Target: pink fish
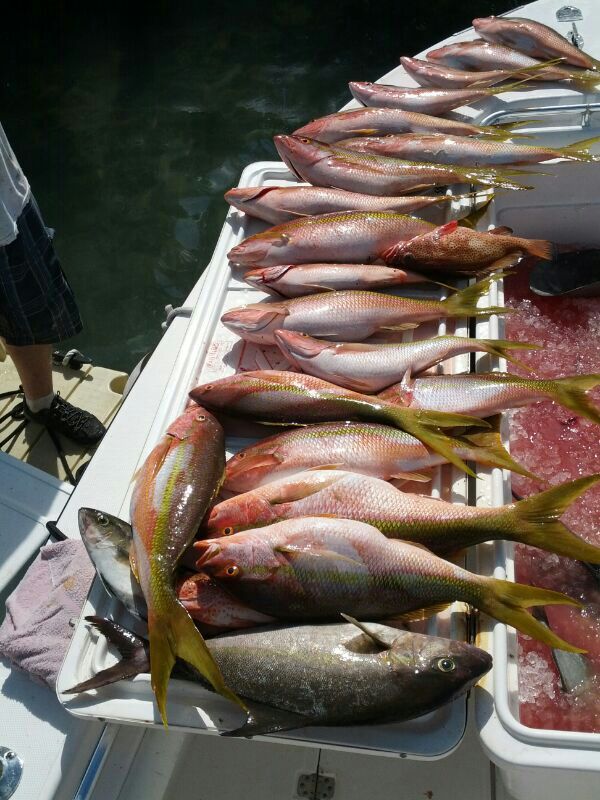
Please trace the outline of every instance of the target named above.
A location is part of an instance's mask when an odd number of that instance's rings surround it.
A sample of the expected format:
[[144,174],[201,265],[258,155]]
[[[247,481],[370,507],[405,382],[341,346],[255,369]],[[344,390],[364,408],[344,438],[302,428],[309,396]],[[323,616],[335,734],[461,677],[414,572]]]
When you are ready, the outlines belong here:
[[275,331],[282,329],[306,333],[322,339],[345,342],[362,341],[381,331],[400,331],[406,328],[414,328],[418,323],[448,317],[486,316],[492,313],[503,313],[503,307],[478,307],[478,301],[489,289],[490,284],[498,277],[490,276],[455,293],[443,300],[404,297],[376,292],[347,290],[327,292],[268,303],[252,303],[227,311],[221,318],[221,323],[244,339],[261,344],[276,344]]
[[398,109],[367,107],[332,114],[313,120],[294,132],[294,136],[307,137],[325,143],[332,143],[346,138],[367,135],[381,135],[411,132],[422,133],[435,132],[450,133],[455,135],[476,136],[503,140],[517,136],[510,128],[519,127],[519,123],[512,124],[506,131],[502,126],[479,126],[463,121],[447,119],[425,114]]
[[557,519],[585,491],[599,482],[600,474],[568,482],[525,500],[499,507],[487,508],[457,504],[401,491],[385,481],[352,472],[310,470],[226,500],[213,507],[206,525],[208,537],[229,536],[244,530],[269,525],[283,520],[322,516],[361,521],[374,526],[387,537],[418,543],[439,555],[454,553],[464,548],[490,540],[501,539],[519,542],[592,563],[600,563],[600,548],[586,542],[574,534]]
[[499,17],[492,16],[485,18],[478,18],[473,20],[473,26],[477,33],[486,40],[504,45],[536,58],[548,59],[557,57],[562,58],[565,62],[584,69],[598,69],[598,61],[570,43],[567,39],[552,28],[539,22],[528,19],[515,17]]
[[403,541],[388,539],[374,527],[359,521],[305,517],[284,521],[264,528],[238,533],[228,537],[198,541],[194,546],[199,553],[198,567],[226,585],[246,603],[264,613],[289,619],[336,618],[342,608],[357,618],[383,618],[424,609],[437,610],[455,600],[467,602],[496,618],[554,647],[580,652],[533,618],[523,609],[538,605],[555,604],[581,606],[577,601],[563,594],[473,574],[436,556],[425,549]]
[[248,284],[278,297],[298,297],[330,291],[337,291],[347,289],[371,289],[417,283],[430,282],[429,278],[420,274],[387,266],[372,264],[345,264],[317,263],[318,264],[283,265],[254,269],[244,274],[244,279]]
[[411,160],[463,165],[493,165],[538,163],[553,159],[564,159],[591,162],[600,161],[600,156],[591,154],[590,148],[600,142],[600,136],[575,142],[559,148],[485,140],[441,134],[400,134],[381,137],[361,137],[341,141],[338,146],[359,152],[372,153]]
[[350,82],[349,86],[353,97],[364,105],[371,106],[393,108],[436,115],[440,115],[459,107],[469,105],[474,102],[480,101],[504,92],[513,91],[525,81],[520,81],[512,84],[497,88],[481,88],[473,87],[465,89],[417,88],[409,88],[369,82]]
[[302,179],[315,185],[329,186],[376,195],[396,195],[414,191],[421,191],[433,186],[475,182],[483,185],[518,190],[531,188],[512,180],[512,175],[532,175],[526,171],[513,168],[493,167],[461,167],[398,159],[371,153],[362,153],[342,148],[337,145],[326,145],[306,137],[276,136],[274,141],[282,160]]
[[450,89],[465,89],[471,87],[486,87],[514,77],[525,76],[523,70],[508,70],[470,71],[455,69],[446,65],[439,65],[426,60],[402,56],[399,60],[406,72],[422,86]]
[[[448,462],[444,457],[427,447],[415,437],[394,427],[372,423],[335,422],[298,427],[259,441],[240,451],[227,461],[224,489],[230,492],[245,492],[278,479],[285,478],[307,469],[327,466],[347,470],[388,480],[428,480],[419,472]],[[462,458],[486,465],[500,466],[522,474],[530,474],[512,460],[504,448],[498,430],[494,429],[454,439],[454,449]]]
[[381,391],[386,387],[401,380],[406,373],[414,374],[425,370],[444,360],[468,352],[486,352],[511,360],[510,349],[535,349],[536,345],[500,340],[485,340],[456,336],[442,336],[430,339],[403,343],[380,344],[362,343],[333,343],[320,340],[294,331],[280,330],[275,332],[276,342],[283,353],[293,364],[304,372],[322,378],[335,381],[337,385],[357,391],[369,393]]
[[460,198],[443,195],[396,197],[385,196],[381,197],[325,187],[306,186],[268,187],[233,188],[224,194],[228,203],[249,216],[258,218],[275,225],[311,215],[318,215],[343,211],[390,211],[406,214],[432,206],[446,203]]
[[229,261],[246,266],[277,266],[290,263],[340,262],[365,263],[377,260],[382,252],[395,243],[435,229],[432,223],[414,217],[393,212],[368,212],[347,211],[316,216],[304,217],[279,225],[247,238],[230,250],[228,254]]
[[469,414],[485,417],[510,408],[518,408],[543,400],[551,400],[600,425],[600,412],[584,393],[600,384],[600,374],[582,375],[553,379],[541,379],[525,378],[502,373],[482,373],[467,375],[444,375],[416,378],[391,387],[379,396],[408,408],[423,408]]

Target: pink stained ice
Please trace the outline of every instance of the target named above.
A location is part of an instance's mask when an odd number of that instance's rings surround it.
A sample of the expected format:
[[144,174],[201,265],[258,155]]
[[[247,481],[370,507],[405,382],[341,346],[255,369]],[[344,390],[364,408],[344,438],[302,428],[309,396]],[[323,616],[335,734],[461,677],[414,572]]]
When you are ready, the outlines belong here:
[[[554,606],[546,609],[548,621],[559,636],[587,650],[588,680],[571,695],[562,691],[558,672],[548,647],[519,634],[519,694],[521,723],[537,728],[600,733],[600,583],[582,563],[521,545],[515,547],[515,580],[565,592],[586,604],[582,610]],[[542,344],[544,349],[519,355],[534,371],[533,376],[541,378],[600,372],[600,298],[554,298],[538,296],[529,291],[529,270],[523,269],[505,280],[505,300],[516,312],[506,317],[506,338]],[[527,496],[553,485],[585,475],[600,472],[600,427],[551,402],[542,402],[510,413],[510,443],[512,456],[541,478],[540,482],[512,475],[512,487],[517,496]],[[562,519],[575,532],[588,541],[600,545],[600,486],[589,491],[569,509]],[[590,392],[590,397],[600,407],[600,389]],[[526,374],[510,364],[511,373]]]

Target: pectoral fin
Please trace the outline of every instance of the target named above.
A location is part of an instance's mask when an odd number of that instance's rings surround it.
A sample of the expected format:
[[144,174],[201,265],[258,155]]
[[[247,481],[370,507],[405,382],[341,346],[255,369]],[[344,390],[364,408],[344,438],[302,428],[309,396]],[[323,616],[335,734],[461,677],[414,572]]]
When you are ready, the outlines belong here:
[[246,722],[236,729],[225,731],[220,731],[220,735],[226,737],[241,737],[250,738],[257,735],[261,735],[303,727],[314,724],[319,721],[297,713],[255,702],[246,701],[249,712]]
[[283,554],[289,561],[297,561],[301,559],[310,559],[328,561],[339,568],[346,568],[350,567],[363,569],[365,564],[350,557],[331,550],[309,546],[287,545],[275,546],[274,551]]

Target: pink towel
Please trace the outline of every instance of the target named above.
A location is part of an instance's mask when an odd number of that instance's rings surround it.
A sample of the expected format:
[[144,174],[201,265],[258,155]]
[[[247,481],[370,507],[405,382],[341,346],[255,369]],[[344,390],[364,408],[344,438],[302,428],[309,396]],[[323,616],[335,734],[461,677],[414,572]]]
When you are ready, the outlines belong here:
[[42,547],[38,556],[6,603],[6,616],[0,628],[0,654],[17,666],[54,688],[59,671],[74,630],[73,621],[78,619],[94,576],[94,569],[81,540],[66,540]]

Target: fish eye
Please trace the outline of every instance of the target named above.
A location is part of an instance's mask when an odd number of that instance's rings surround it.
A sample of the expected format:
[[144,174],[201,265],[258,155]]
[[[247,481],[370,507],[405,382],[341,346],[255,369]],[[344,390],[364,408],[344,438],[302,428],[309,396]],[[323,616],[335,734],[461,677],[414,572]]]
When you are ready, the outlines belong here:
[[454,671],[456,667],[456,663],[452,658],[448,657],[444,657],[438,659],[436,663],[437,668],[444,673],[448,673]]
[[202,414],[196,416],[196,421],[202,422],[206,420],[206,416]]
[[245,458],[246,457],[246,453],[242,451],[243,452],[239,452],[236,456],[236,458],[241,459]]
[[209,391],[213,389],[214,387],[214,385],[212,384],[208,384],[204,386],[204,391]]
[[303,143],[310,143],[310,139],[305,137],[303,137],[299,140]]
[[224,571],[225,576],[230,577],[237,577],[240,573],[240,568],[236,565],[229,565]]
[[108,518],[103,514],[102,513],[98,513],[97,518],[97,523],[104,527],[108,526],[109,522]]
[[234,529],[232,526],[228,526],[223,529],[222,534],[225,536],[229,536],[233,534],[234,533]]

